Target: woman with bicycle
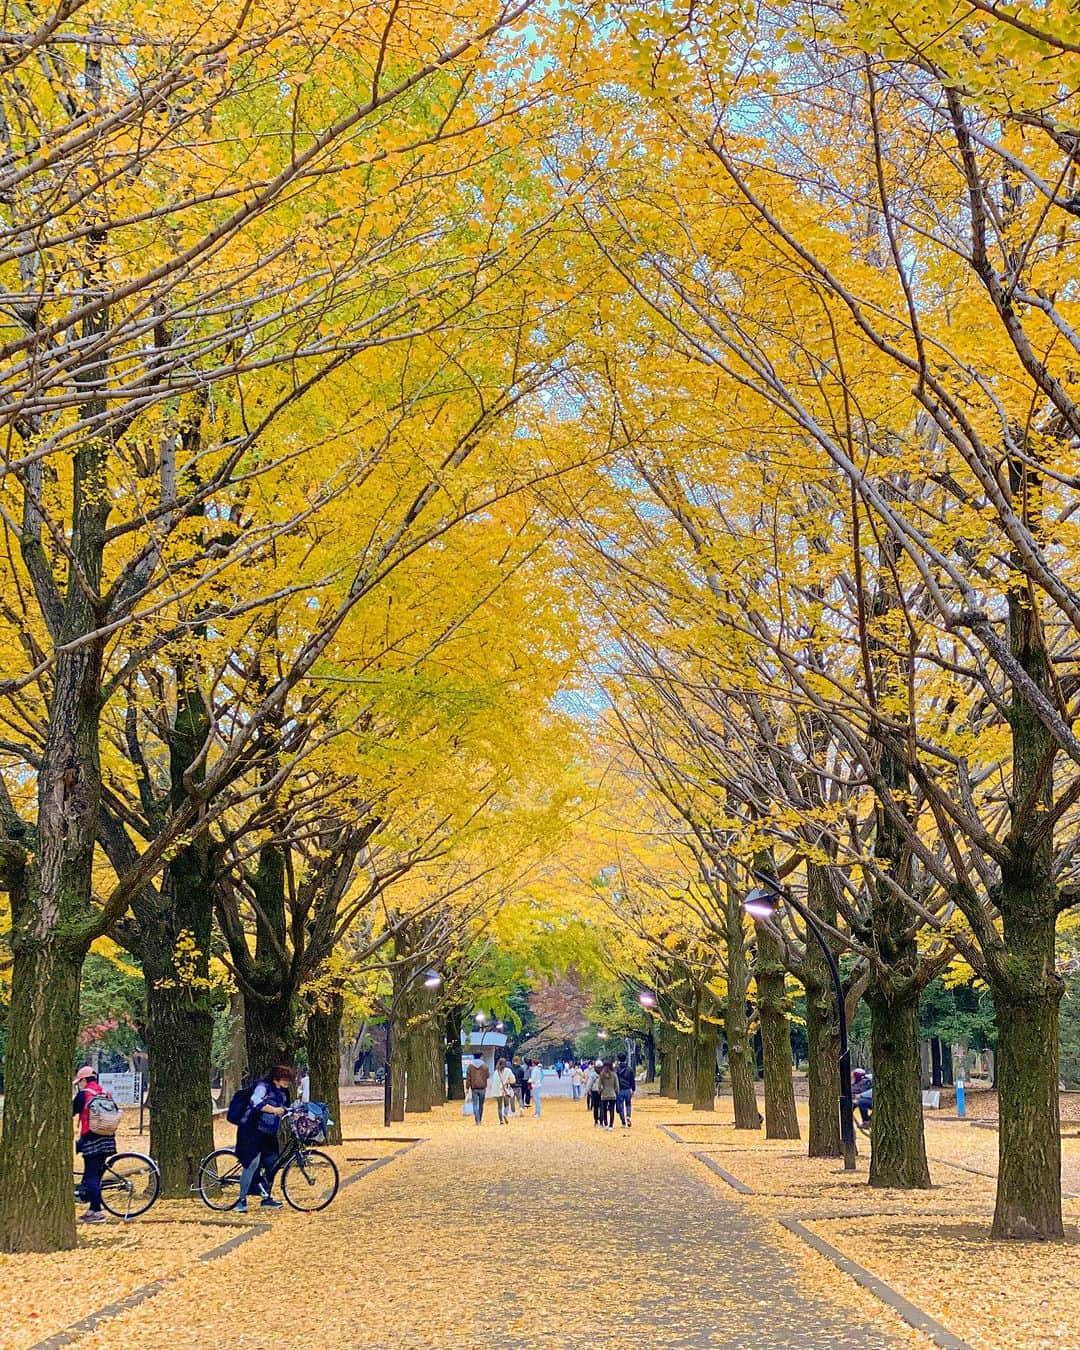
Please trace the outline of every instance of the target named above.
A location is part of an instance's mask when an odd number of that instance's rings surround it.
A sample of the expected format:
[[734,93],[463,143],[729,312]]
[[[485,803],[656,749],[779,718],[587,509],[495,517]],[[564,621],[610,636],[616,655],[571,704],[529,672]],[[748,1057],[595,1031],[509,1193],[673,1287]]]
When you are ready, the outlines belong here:
[[80,1186],[81,1195],[89,1204],[88,1210],[80,1218],[80,1222],[95,1223],[107,1222],[102,1205],[102,1179],[108,1157],[115,1152],[115,1138],[111,1135],[99,1135],[92,1130],[90,1124],[90,1107],[94,1097],[103,1093],[96,1073],[91,1065],[85,1065],[77,1070],[73,1084],[73,1116],[78,1117],[80,1131],[75,1150],[83,1157],[83,1174]]
[[287,1066],[277,1064],[252,1089],[249,1105],[237,1129],[236,1156],[244,1166],[236,1212],[247,1213],[247,1196],[257,1180],[263,1195],[262,1208],[279,1208],[282,1204],[271,1195],[274,1172],[278,1159],[277,1137],[281,1121],[289,1105],[289,1088],[293,1081],[293,1070]]

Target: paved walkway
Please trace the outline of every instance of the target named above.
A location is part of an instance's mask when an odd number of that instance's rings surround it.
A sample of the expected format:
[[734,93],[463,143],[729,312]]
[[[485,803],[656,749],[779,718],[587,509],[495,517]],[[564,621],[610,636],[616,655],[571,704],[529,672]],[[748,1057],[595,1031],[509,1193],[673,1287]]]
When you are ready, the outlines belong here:
[[386,1350],[407,1347],[499,1346],[506,1350],[559,1350],[580,1347],[712,1347],[716,1350],[818,1350],[887,1350],[899,1341],[829,1299],[851,1297],[845,1277],[829,1278],[823,1263],[791,1253],[767,1221],[754,1217],[655,1129],[659,1110],[642,1111],[635,1129],[601,1133],[579,1105],[551,1100],[539,1121],[527,1116],[501,1128],[492,1112],[479,1130],[452,1107],[422,1121],[428,1141],[345,1190],[322,1216],[273,1213],[273,1230],[212,1265],[195,1270],[152,1300],[108,1323],[109,1340],[126,1346],[261,1346],[290,1341],[314,1350],[360,1345]]

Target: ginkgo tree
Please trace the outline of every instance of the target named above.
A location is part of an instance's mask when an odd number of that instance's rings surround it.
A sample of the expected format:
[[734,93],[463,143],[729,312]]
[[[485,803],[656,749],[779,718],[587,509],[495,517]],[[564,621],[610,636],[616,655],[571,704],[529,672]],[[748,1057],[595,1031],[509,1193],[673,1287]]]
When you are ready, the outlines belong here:
[[[536,360],[511,334],[547,341],[522,292],[491,298],[491,287],[531,255],[537,236],[514,217],[525,198],[493,177],[491,128],[544,98],[521,35],[522,4],[386,11],[348,1],[320,7],[241,4],[217,8],[212,38],[194,13],[65,6],[54,23],[31,28],[4,70],[3,377],[5,396],[4,524],[14,547],[8,552],[5,705],[10,773],[3,797],[4,869],[14,911],[8,1110],[0,1153],[0,1242],[13,1249],[72,1245],[65,1101],[84,951],[158,875],[199,877],[208,822],[235,777],[278,753],[266,732],[329,649],[349,613],[401,560],[525,481],[512,457],[474,455],[507,403],[489,405],[484,378],[472,382],[453,331],[481,303],[500,339],[510,405],[535,390]],[[104,792],[101,717],[111,697],[147,698],[155,683],[141,672],[164,661],[175,696],[171,794],[150,838],[128,837],[133,855],[100,903],[92,890]],[[429,415],[423,455],[401,429],[419,393],[398,367],[348,364],[443,334],[443,360],[420,363],[428,373],[453,366],[480,412],[447,432]],[[241,718],[230,717],[213,698],[232,647],[266,641],[286,623],[297,635]],[[311,540],[320,513],[364,497],[373,473],[382,474],[381,512],[356,550],[340,525],[332,549]],[[319,406],[315,393],[336,373],[345,402]],[[453,402],[444,380],[428,407]],[[446,190],[472,176],[469,192]]]

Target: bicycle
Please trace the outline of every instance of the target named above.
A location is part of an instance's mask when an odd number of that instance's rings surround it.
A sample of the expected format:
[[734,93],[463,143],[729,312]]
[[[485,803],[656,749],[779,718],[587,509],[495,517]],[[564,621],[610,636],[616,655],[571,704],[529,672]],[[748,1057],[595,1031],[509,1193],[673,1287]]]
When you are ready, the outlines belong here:
[[[101,1197],[103,1208],[113,1215],[127,1221],[143,1214],[157,1201],[160,1191],[160,1172],[155,1162],[146,1155],[129,1152],[110,1155],[106,1161],[101,1183]],[[76,1175],[74,1191],[76,1202],[85,1202],[81,1178]]]
[[[311,1213],[325,1209],[336,1196],[339,1186],[339,1174],[335,1162],[325,1153],[311,1146],[296,1133],[298,1122],[304,1117],[303,1104],[296,1104],[287,1111],[282,1119],[288,1132],[288,1141],[274,1169],[274,1177],[280,1175],[282,1192],[289,1205],[297,1211]],[[236,1156],[234,1149],[217,1149],[202,1160],[196,1188],[205,1204],[216,1211],[225,1212],[234,1208],[238,1202],[244,1167]]]

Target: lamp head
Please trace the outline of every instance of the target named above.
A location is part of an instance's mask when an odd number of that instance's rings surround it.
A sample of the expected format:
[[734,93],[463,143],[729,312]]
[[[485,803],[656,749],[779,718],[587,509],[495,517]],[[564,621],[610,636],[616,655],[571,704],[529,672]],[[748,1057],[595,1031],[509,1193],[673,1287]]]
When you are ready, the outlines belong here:
[[433,989],[440,987],[442,983],[442,976],[437,970],[429,970],[426,974],[423,982],[424,988]]
[[657,1002],[656,996],[651,990],[643,990],[638,993],[637,999],[640,1005],[644,1008],[651,1008],[655,1007]]
[[748,893],[743,900],[742,905],[744,910],[756,919],[767,920],[771,919],[775,916],[778,904],[776,895],[765,888],[756,888]]
[[603,1040],[607,1040],[607,1032],[604,1030],[598,1030],[597,1035],[598,1039]]
[[483,1025],[487,1020],[486,1014],[482,1011],[478,1011],[475,1015],[475,1019],[477,1023]]
[[497,1021],[495,1024],[496,1031],[501,1033],[504,1029],[504,1023],[501,1021]]

